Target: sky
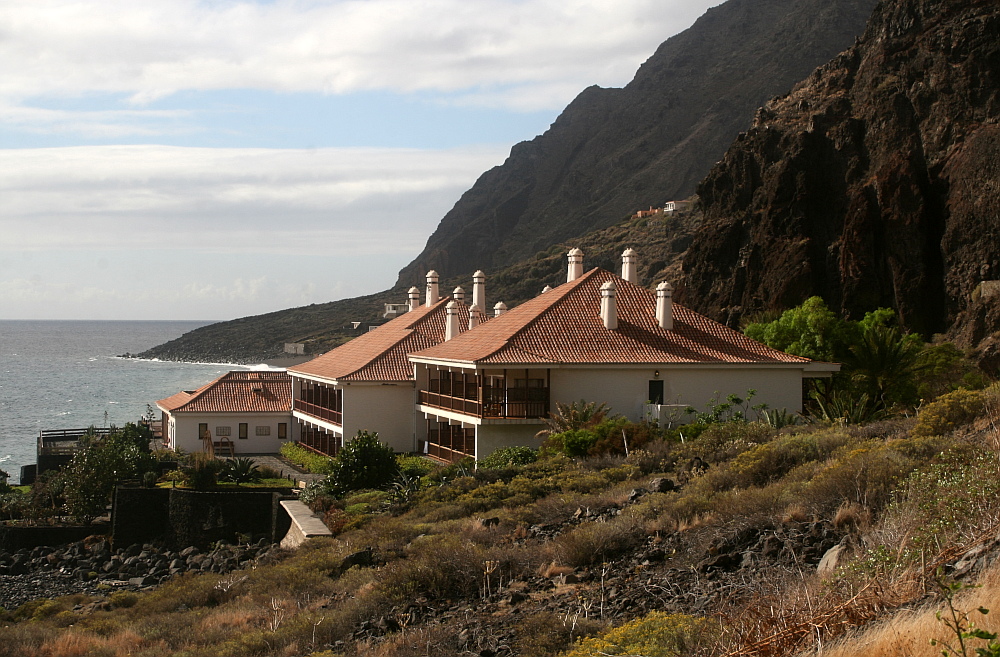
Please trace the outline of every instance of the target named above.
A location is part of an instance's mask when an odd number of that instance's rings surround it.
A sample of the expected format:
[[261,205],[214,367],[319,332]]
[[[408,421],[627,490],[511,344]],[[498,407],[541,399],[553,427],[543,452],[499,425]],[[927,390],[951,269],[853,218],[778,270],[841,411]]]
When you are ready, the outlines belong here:
[[400,269],[417,255],[442,217],[483,172],[504,162],[512,145],[543,133],[572,99],[587,86],[623,87],[662,41],[685,29],[718,0],[349,0],[0,0],[0,319],[229,319],[372,293],[392,286]]

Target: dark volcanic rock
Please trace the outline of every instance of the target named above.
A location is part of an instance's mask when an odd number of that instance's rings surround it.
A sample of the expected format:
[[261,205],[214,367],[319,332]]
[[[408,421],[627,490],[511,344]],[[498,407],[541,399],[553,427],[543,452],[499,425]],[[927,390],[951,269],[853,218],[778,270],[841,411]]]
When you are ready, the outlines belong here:
[[399,284],[409,286],[431,268],[446,276],[491,269],[521,261],[554,244],[615,223],[639,209],[689,195],[739,131],[748,124],[756,107],[775,94],[781,93],[845,47],[861,32],[874,4],[873,0],[732,0],[710,10],[688,30],[665,41],[624,89],[587,88],[573,101],[543,135],[515,146],[504,164],[485,173],[442,220],[421,254],[400,273]]
[[886,0],[878,5],[859,43],[816,71],[789,94],[768,103],[698,188],[706,222],[684,259],[686,278],[677,297],[688,306],[733,325],[749,312],[790,307],[815,294],[854,319],[877,306],[895,307],[907,328],[926,334],[948,331],[966,345],[975,345],[1000,327],[1000,311],[981,281],[1000,279],[1000,38],[1000,6],[983,0]]

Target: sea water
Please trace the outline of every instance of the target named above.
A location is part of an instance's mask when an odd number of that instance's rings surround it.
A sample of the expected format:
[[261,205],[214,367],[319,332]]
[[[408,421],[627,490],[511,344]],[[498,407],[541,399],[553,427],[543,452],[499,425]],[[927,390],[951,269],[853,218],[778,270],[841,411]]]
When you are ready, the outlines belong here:
[[36,462],[36,443],[40,430],[113,426],[138,421],[151,410],[159,417],[155,402],[178,392],[196,388],[239,366],[221,364],[187,363],[121,358],[120,354],[137,353],[175,338],[208,322],[180,321],[68,321],[0,320],[0,468],[10,474],[12,483],[19,480],[20,466]]

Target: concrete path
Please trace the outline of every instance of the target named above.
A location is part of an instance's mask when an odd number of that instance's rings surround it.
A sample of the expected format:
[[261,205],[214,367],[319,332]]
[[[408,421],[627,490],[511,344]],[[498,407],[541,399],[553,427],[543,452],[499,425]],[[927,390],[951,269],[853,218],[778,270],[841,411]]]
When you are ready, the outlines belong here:
[[234,458],[239,458],[243,457],[252,459],[257,466],[270,468],[281,473],[282,477],[292,476],[295,481],[299,482],[300,486],[310,482],[324,479],[326,475],[306,473],[301,469],[294,465],[280,458],[280,456],[273,454],[239,454]]

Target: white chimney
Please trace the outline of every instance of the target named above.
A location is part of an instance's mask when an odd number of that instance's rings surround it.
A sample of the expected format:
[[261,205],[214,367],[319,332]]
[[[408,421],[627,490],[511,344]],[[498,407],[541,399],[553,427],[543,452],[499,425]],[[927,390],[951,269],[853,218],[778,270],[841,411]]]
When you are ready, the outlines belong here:
[[583,253],[579,248],[574,248],[568,252],[568,263],[567,282],[573,281],[583,275]]
[[616,287],[613,280],[609,280],[600,287],[601,297],[601,304],[600,313],[605,328],[612,330],[616,329],[618,325],[616,299]]
[[656,318],[660,327],[666,330],[673,330],[672,307],[672,294],[673,288],[669,282],[664,281],[659,284],[656,289]]
[[446,314],[445,341],[451,340],[451,339],[459,334],[458,311],[458,304],[454,299],[446,304]]
[[480,307],[480,310],[486,308],[485,291],[485,273],[478,269],[473,275],[473,282],[472,305]]
[[479,324],[482,310],[481,311],[480,307],[474,304],[469,309],[470,314],[469,319],[469,323],[468,327],[470,330],[474,328]]
[[464,303],[465,297],[465,293],[463,287],[456,287],[453,291],[452,296],[455,300]]
[[414,286],[408,290],[408,298],[409,310],[412,311],[416,310],[419,306],[419,299],[420,293],[419,289]]
[[622,271],[621,278],[635,284],[637,283],[637,276],[636,267],[637,253],[631,248],[629,248],[622,253]]
[[427,283],[426,288],[426,305],[430,306],[436,303],[440,299],[438,286],[439,276],[437,272],[432,270],[427,273],[426,278]]
[[494,317],[498,317],[503,314],[507,311],[507,306],[501,301],[494,305]]

